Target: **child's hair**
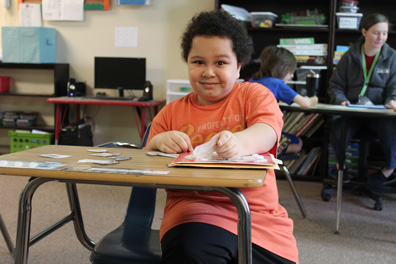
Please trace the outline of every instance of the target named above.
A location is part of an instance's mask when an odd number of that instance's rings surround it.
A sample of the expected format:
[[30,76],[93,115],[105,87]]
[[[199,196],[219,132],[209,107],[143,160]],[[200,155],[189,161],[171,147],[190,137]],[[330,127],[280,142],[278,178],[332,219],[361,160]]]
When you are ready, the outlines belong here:
[[261,61],[260,70],[252,75],[253,79],[258,79],[262,77],[270,77],[282,79],[289,73],[293,73],[296,69],[297,65],[295,57],[290,51],[284,48],[279,48],[275,46],[267,46],[262,52],[261,57]]
[[252,43],[246,30],[237,20],[228,13],[222,10],[213,10],[215,11],[202,12],[192,18],[182,36],[182,40],[181,44],[182,50],[182,57],[187,62],[189,53],[191,49],[193,38],[199,36],[219,37],[232,40],[233,50],[236,55],[238,63],[243,64],[249,62],[253,51]]

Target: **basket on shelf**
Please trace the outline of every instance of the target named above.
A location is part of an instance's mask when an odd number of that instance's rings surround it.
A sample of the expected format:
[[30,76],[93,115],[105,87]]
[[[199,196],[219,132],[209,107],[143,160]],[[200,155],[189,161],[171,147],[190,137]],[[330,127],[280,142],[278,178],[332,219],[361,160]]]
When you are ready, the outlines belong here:
[[11,153],[12,153],[33,148],[46,145],[50,145],[52,141],[53,135],[53,133],[47,134],[25,133],[19,133],[11,129],[8,133],[10,137],[10,147]]

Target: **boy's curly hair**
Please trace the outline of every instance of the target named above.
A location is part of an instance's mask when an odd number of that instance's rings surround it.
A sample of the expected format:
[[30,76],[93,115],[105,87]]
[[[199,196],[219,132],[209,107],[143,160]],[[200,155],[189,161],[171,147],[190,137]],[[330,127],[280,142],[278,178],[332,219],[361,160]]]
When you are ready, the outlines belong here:
[[228,13],[222,10],[213,10],[215,11],[201,12],[193,17],[183,33],[181,45],[182,49],[182,57],[187,62],[189,53],[191,49],[193,38],[197,36],[210,36],[230,39],[233,44],[233,50],[236,55],[238,63],[244,64],[249,62],[253,51],[252,42],[246,30],[239,21],[238,21]]

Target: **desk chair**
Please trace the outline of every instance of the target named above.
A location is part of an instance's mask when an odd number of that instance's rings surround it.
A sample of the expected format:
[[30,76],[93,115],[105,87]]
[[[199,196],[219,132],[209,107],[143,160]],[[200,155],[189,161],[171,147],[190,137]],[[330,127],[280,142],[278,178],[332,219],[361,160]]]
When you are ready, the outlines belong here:
[[[103,237],[95,246],[90,258],[91,263],[96,264],[116,264],[153,263],[160,263],[161,251],[159,237],[159,230],[152,230],[151,227],[154,215],[156,199],[156,188],[152,189],[139,187],[133,187],[130,198],[125,219],[119,227]],[[143,138],[141,147],[145,146],[148,137],[150,125],[146,129],[145,134]],[[108,142],[103,146],[110,147]]]
[[9,234],[2,217],[0,213],[0,229],[2,233],[3,237],[10,252],[12,255],[14,247],[11,239]]
[[292,178],[287,168],[284,164],[285,161],[291,160],[298,159],[298,155],[292,154],[284,154],[290,141],[290,138],[282,136],[277,150],[277,158],[281,160],[282,160],[282,164],[280,164],[280,169],[281,169],[289,184],[292,190],[294,196],[299,207],[301,213],[304,219],[308,218],[307,217],[307,214],[304,205],[300,196],[295,186]]

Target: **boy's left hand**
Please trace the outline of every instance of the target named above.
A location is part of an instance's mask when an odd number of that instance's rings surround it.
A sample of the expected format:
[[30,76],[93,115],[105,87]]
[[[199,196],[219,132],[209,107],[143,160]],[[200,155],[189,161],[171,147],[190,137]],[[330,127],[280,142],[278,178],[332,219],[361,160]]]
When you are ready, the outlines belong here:
[[241,156],[242,152],[242,145],[239,139],[231,132],[226,130],[219,133],[218,132],[219,137],[215,146],[214,149],[221,158],[227,159],[238,158]]

